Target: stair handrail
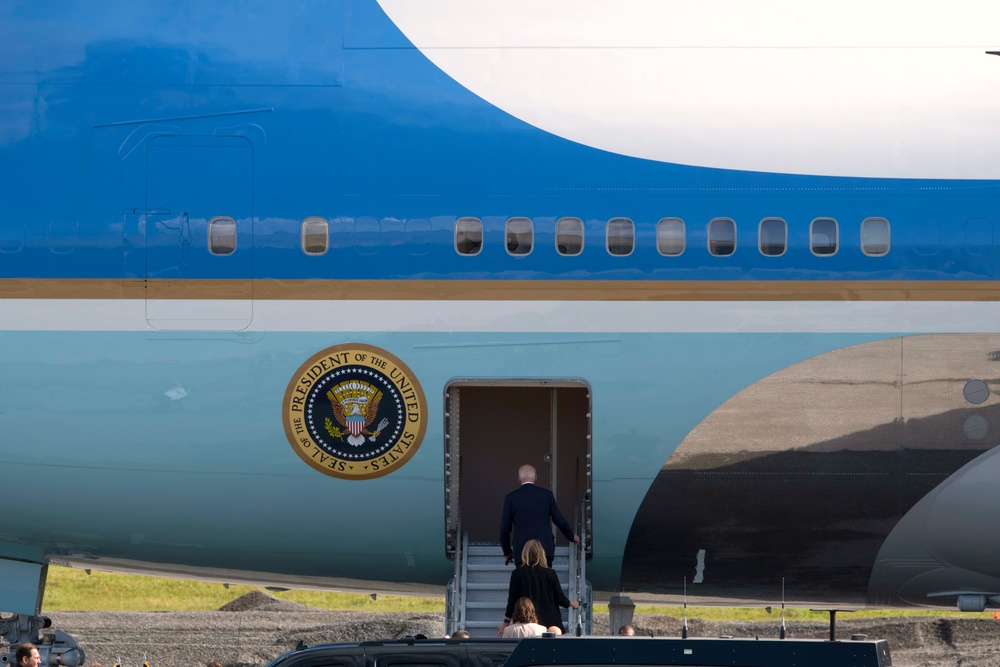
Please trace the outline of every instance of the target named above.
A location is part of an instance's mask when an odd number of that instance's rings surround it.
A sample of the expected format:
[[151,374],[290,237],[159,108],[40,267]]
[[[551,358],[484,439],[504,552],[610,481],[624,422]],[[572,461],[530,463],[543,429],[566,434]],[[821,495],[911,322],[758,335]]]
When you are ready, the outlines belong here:
[[580,634],[589,635],[592,633],[592,590],[586,576],[586,551],[589,534],[585,533],[581,538],[579,564],[580,598],[579,619],[581,630]]
[[457,629],[466,627],[467,621],[467,585],[469,573],[468,566],[468,533],[461,533],[461,551],[460,602],[459,621]]
[[568,631],[578,635],[587,633],[589,624],[585,623],[586,615],[586,609],[590,607],[587,592],[586,569],[586,548],[588,536],[586,528],[586,497],[581,502],[581,510],[577,533],[580,541],[570,546],[570,568],[569,572],[570,584],[570,599],[578,600],[580,604],[577,609],[570,609]]
[[460,519],[455,532],[454,572],[452,580],[448,588],[448,601],[446,619],[446,634],[451,634],[456,630],[462,627],[461,623],[462,605],[461,605],[464,588],[462,577],[464,560],[466,551],[463,547]]
[[[568,549],[569,562],[567,572],[568,596],[569,600],[581,600],[580,595],[578,573],[578,544],[570,542]],[[570,605],[567,616],[567,631],[570,632],[576,628],[578,619],[579,608],[575,609]]]

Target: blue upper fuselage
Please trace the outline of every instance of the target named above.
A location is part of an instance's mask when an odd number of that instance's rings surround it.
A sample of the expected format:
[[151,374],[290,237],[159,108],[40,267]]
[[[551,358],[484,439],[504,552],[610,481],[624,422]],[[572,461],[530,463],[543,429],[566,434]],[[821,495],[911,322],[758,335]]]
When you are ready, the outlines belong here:
[[[216,3],[174,1],[149,5],[24,3],[6,7],[0,26],[0,159],[7,169],[0,185],[0,278],[111,279],[135,277],[297,279],[934,280],[990,280],[998,277],[993,227],[998,193],[996,181],[934,181],[806,176],[735,171],[661,163],[609,153],[557,137],[512,117],[462,87],[435,66],[401,34],[375,3],[349,0],[292,8],[280,2],[255,3],[251,9]],[[190,250],[203,256],[160,275],[137,258],[148,244],[139,221],[143,213],[159,209],[152,195],[153,141],[160,136],[238,137],[252,157],[244,179],[249,205],[238,243],[252,248],[252,260],[237,271],[232,257],[210,257],[201,241]],[[554,221],[565,216],[579,217],[585,224],[585,248],[578,256],[560,256],[554,245]],[[884,257],[865,256],[859,244],[861,222],[870,217],[886,218],[891,227],[891,249]],[[663,257],[656,250],[655,225],[663,217],[681,218],[687,226],[686,250],[679,256]],[[529,255],[513,257],[504,248],[504,223],[515,215],[534,220],[535,248]],[[330,220],[330,250],[322,256],[306,256],[300,248],[299,225],[309,215]],[[816,256],[809,250],[809,223],[820,216],[838,220],[841,248],[832,256]],[[788,251],[779,257],[765,256],[757,249],[758,222],[776,216],[788,222]],[[629,256],[611,256],[604,243],[607,221],[618,216],[635,221],[636,247]],[[720,216],[736,221],[737,247],[732,256],[712,256],[707,249],[707,222]],[[484,222],[484,249],[476,256],[460,256],[454,249],[455,220],[469,216]],[[213,177],[217,166],[192,152],[161,170],[197,181]],[[161,250],[168,255],[179,242],[165,238]]]

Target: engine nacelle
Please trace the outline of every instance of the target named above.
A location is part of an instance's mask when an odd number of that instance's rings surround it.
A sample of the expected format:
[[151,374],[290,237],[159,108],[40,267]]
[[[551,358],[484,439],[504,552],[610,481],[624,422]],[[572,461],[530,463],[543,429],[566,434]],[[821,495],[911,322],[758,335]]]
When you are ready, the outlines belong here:
[[962,594],[957,596],[957,604],[959,611],[966,612],[980,612],[985,610],[987,602],[987,596],[982,594]]

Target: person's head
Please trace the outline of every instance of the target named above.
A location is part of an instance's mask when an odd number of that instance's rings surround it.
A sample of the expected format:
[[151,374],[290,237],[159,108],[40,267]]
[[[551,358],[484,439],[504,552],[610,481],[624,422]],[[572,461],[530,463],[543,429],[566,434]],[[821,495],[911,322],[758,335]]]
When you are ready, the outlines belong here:
[[529,464],[523,464],[518,471],[518,478],[521,483],[535,482],[537,478],[537,473],[535,468]]
[[563,635],[562,630],[559,626],[551,626],[547,628],[546,632],[551,633],[557,636]]
[[635,636],[636,634],[635,628],[630,624],[625,624],[619,628],[618,633],[619,636]]
[[547,558],[543,548],[538,540],[533,539],[528,541],[522,549],[521,560],[523,564],[528,566],[539,565],[543,567],[548,567]]
[[452,638],[470,638],[469,632],[463,629],[459,629],[452,634]]
[[511,618],[514,623],[537,623],[537,618],[534,606],[529,597],[521,597],[516,601]]
[[17,664],[22,667],[38,667],[41,662],[37,646],[28,642],[18,645],[15,656]]

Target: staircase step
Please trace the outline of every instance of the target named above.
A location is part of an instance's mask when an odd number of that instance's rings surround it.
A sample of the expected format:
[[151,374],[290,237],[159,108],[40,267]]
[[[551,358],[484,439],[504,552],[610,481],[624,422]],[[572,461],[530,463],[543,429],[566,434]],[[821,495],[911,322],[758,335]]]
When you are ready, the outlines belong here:
[[[465,577],[463,596],[466,610],[462,613],[464,628],[475,637],[495,637],[497,627],[502,621],[506,606],[511,574],[514,570],[513,564],[506,564],[498,544],[472,544],[465,551]],[[569,548],[557,547],[553,567],[556,571],[564,591],[568,594],[571,579],[569,569]],[[568,619],[567,613],[562,613],[564,621]]]
[[[509,590],[509,583],[492,583],[470,582],[465,585],[467,593],[487,594],[492,593],[498,593],[506,596]],[[566,585],[562,585],[563,593],[568,595],[570,588]]]
[[485,567],[479,567],[471,565],[467,569],[468,574],[467,579],[490,580],[510,580],[510,571],[501,569]]
[[[502,560],[470,559],[467,566],[470,569],[491,569],[509,571],[513,571],[514,566],[504,564]],[[567,574],[569,569],[568,563],[561,564],[557,562],[552,568],[561,574]]]
[[[502,555],[502,550],[499,544],[488,545],[470,544],[467,548],[467,552],[471,555]],[[554,553],[556,558],[561,557],[568,557],[569,552],[569,548],[565,546],[556,546]]]
[[492,586],[483,587],[476,584],[466,584],[466,592],[467,596],[471,596],[477,599],[493,599],[493,597],[502,597],[506,598],[509,588],[509,584],[505,583],[500,586]]

